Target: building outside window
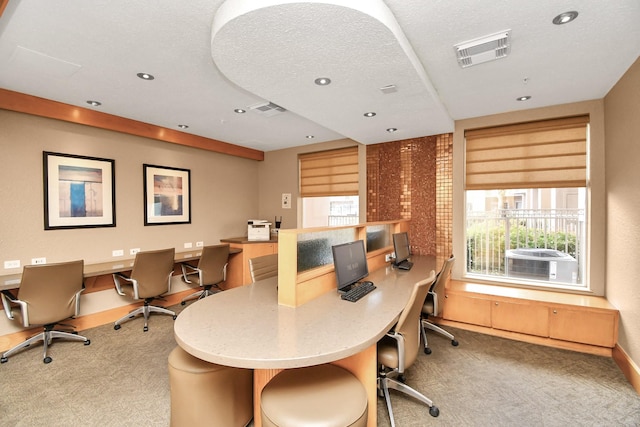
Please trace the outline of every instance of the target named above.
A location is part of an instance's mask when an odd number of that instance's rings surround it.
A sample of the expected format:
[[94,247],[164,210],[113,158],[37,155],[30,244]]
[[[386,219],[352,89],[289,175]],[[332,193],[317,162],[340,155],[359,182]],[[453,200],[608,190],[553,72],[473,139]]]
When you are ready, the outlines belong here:
[[537,188],[533,189],[471,190],[466,192],[466,215],[467,275],[499,280],[506,279],[513,281],[545,286],[566,286],[578,288],[585,288],[586,242],[586,188]]

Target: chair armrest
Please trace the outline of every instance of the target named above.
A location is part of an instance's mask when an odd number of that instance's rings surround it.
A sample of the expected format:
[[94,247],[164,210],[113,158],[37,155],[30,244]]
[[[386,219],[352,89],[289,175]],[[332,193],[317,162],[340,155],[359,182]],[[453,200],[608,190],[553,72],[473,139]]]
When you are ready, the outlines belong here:
[[396,340],[398,355],[398,371],[401,375],[404,371],[405,367],[405,339],[403,335],[395,331],[390,331],[385,335]]
[[3,290],[0,296],[1,296],[4,310],[7,316],[10,320],[14,320],[13,309],[11,304],[15,304],[19,306],[21,311],[23,322],[22,322],[24,327],[29,327],[28,312],[28,307],[26,302],[20,300],[14,296],[7,290]]
[[433,302],[433,311],[432,315],[437,317],[439,316],[438,297],[437,293],[430,291],[427,293],[432,296]]
[[188,278],[187,276],[199,273],[199,269],[185,262],[186,263],[181,263],[181,267],[183,275],[183,278],[186,283],[192,283]]
[[75,294],[75,315],[73,316],[78,316],[80,312],[80,296],[83,291],[84,291],[84,285],[83,288]]
[[134,289],[134,298],[138,300],[138,288],[137,281],[128,277],[122,273],[117,272],[112,274],[113,276],[115,287],[118,294],[122,296],[126,296],[122,289],[122,283],[125,282],[132,285]]
[[225,263],[224,267],[223,268],[223,281],[226,281],[227,275],[227,269],[228,263]]

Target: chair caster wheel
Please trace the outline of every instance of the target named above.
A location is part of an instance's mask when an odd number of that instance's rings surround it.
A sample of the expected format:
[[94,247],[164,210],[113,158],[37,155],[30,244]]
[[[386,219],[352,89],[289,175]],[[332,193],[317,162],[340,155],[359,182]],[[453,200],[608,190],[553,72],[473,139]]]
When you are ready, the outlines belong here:
[[173,320],[176,320],[177,319],[177,315],[173,315]]
[[7,357],[3,357],[1,358],[0,359],[0,363],[5,363],[9,360],[8,359]]
[[117,330],[119,330],[121,327],[121,325],[114,325],[114,329]]
[[52,358],[48,356],[44,358],[43,362],[46,364],[50,363],[52,362]]
[[439,410],[436,406],[432,406],[431,408],[430,406],[429,412],[432,417],[438,417],[439,415]]
[[427,347],[427,348],[424,349],[424,353],[428,355],[432,353],[432,350],[431,349]]
[[181,301],[181,303],[179,303],[183,306],[186,305],[186,301]]
[[91,341],[89,340],[88,340],[84,342],[85,347],[86,346],[90,345]]
[[144,326],[143,329],[144,332],[147,332],[148,330],[148,326]]
[[458,341],[454,339],[454,340],[451,341],[452,346],[454,346],[454,347],[459,345]]

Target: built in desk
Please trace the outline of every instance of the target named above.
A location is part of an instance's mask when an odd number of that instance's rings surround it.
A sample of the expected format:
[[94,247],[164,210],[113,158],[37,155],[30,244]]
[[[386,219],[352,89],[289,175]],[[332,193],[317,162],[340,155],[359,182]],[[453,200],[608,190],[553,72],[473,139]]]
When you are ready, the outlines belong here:
[[190,354],[210,362],[233,367],[254,369],[254,422],[256,427],[260,427],[260,393],[265,384],[281,370],[330,363],[334,363],[349,369],[363,382],[369,396],[369,426],[376,426],[376,406],[377,402],[376,383],[377,372],[376,343],[395,323],[409,299],[413,285],[436,269],[436,257],[416,256],[411,259],[415,264],[409,272],[386,266],[370,273],[367,279],[373,281],[378,288],[354,304],[340,299],[335,289],[295,308],[278,305],[277,278],[272,278],[249,285],[235,288],[195,302],[180,313],[174,325],[174,332],[177,343]]
[[[106,275],[111,275],[112,273],[128,271],[132,269],[135,257],[129,257],[107,262],[99,263],[84,264],[84,275],[85,279]],[[17,274],[3,275],[0,276],[0,291],[19,288],[21,280],[21,273],[15,273]],[[175,262],[178,263],[198,260],[201,254],[201,249],[197,248],[197,250],[178,252],[175,253]],[[237,248],[230,248],[230,255],[234,254],[241,253],[243,249]]]

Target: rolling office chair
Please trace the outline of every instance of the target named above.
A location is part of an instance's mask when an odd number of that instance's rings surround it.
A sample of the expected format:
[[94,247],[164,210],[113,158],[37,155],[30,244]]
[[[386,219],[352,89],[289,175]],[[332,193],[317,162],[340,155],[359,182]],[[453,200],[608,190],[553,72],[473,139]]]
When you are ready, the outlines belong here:
[[[4,363],[8,361],[8,357],[13,354],[37,341],[43,341],[44,349],[43,363],[50,363],[53,359],[47,354],[48,346],[52,344],[53,338],[62,338],[77,341],[83,341],[85,345],[90,345],[90,340],[83,336],[77,335],[72,329],[62,330],[54,330],[55,326],[61,321],[79,314],[80,308],[80,295],[83,290],[83,260],[52,264],[24,266],[18,296],[14,297],[9,291],[3,291],[1,297],[5,312],[9,319],[14,320],[17,313],[23,327],[28,327],[36,325],[44,325],[44,330],[36,335],[19,344],[2,354],[0,362]],[[14,313],[13,308],[19,308],[20,312]]]
[[271,254],[249,259],[249,265],[252,282],[254,282],[276,276],[278,275],[278,253],[274,254]]
[[428,346],[426,330],[430,329],[450,339],[453,346],[458,346],[458,342],[451,333],[450,333],[428,320],[428,316],[440,316],[440,306],[438,302],[439,295],[444,295],[446,282],[450,274],[455,258],[452,254],[450,258],[445,261],[441,270],[438,274],[427,295],[422,308],[421,321],[421,329],[424,345],[424,350],[425,354],[431,354],[431,350]]
[[130,277],[120,273],[113,274],[116,291],[120,295],[144,300],[143,306],[133,310],[125,316],[117,320],[114,325],[115,330],[120,329],[122,323],[132,319],[141,314],[144,316],[144,332],[148,331],[148,318],[151,313],[158,313],[172,315],[174,320],[178,317],[174,312],[164,308],[150,305],[153,300],[157,299],[170,290],[174,263],[175,248],[161,250],[137,252]]
[[439,410],[429,398],[405,384],[404,371],[414,363],[419,352],[420,342],[420,315],[422,306],[429,288],[435,278],[435,272],[431,271],[430,276],[426,279],[422,280],[415,284],[410,299],[400,315],[399,319],[394,328],[381,339],[377,345],[379,371],[377,381],[378,393],[385,398],[390,420],[391,426],[395,426],[389,391],[391,389],[399,391],[412,397],[429,406],[429,413],[434,417],[439,416]]
[[[183,306],[187,301],[193,299],[201,299],[223,290],[218,286],[226,280],[226,269],[228,264],[229,248],[229,244],[204,246],[202,251],[197,267],[191,265],[185,262],[181,264],[183,276],[183,281],[189,284],[196,282],[202,289],[184,298],[181,302]],[[215,291],[210,290],[215,286]],[[190,280],[188,276],[194,276]]]

